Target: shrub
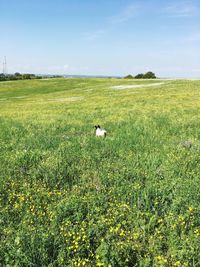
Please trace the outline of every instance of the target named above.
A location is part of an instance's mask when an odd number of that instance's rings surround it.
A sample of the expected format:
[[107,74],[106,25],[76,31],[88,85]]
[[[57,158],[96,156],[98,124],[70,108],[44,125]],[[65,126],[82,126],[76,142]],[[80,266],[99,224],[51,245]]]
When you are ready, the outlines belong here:
[[134,77],[130,74],[126,76],[125,75],[124,79],[133,79]]

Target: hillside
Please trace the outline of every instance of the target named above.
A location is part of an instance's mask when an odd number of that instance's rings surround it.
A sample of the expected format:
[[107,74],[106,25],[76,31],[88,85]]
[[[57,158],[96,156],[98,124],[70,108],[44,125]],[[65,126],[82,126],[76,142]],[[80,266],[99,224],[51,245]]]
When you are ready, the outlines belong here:
[[[200,266],[200,187],[200,80],[140,80],[77,78],[60,79],[4,82],[0,83],[0,228],[1,235],[0,244],[0,266],[103,266],[108,267],[121,266],[196,266]],[[94,134],[94,127],[97,123],[107,130],[107,138],[97,138]]]

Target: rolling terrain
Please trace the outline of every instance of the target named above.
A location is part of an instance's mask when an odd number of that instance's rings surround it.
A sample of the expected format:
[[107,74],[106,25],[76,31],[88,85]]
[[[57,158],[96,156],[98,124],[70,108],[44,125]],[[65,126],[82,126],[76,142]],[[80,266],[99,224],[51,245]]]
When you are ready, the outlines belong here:
[[[103,266],[107,267],[122,266],[134,266],[141,267],[154,266],[200,267],[200,261],[200,165],[200,80],[136,80],[93,78],[68,78],[66,79],[29,80],[0,83],[0,250],[0,266]],[[94,125],[100,125],[107,130],[107,138],[95,137]]]

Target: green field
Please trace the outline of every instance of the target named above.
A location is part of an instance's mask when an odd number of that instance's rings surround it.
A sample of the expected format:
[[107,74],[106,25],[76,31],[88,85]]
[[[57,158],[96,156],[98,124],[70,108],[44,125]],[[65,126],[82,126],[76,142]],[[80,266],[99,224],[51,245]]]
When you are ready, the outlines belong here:
[[[0,82],[0,266],[18,267],[45,266],[53,267],[62,266],[95,266],[116,267],[120,266],[137,267],[157,266],[200,267],[200,111],[200,80],[143,80],[70,78],[72,79],[58,79],[5,82]],[[94,134],[94,127],[98,123],[108,131],[107,138],[97,138]]]

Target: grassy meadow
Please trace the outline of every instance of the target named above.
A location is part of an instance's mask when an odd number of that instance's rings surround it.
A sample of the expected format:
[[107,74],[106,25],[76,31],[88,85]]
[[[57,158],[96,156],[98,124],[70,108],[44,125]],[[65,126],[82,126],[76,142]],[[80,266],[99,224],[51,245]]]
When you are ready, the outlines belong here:
[[[18,267],[41,266],[56,267],[73,266],[138,267],[157,266],[200,267],[200,106],[200,80],[140,80],[79,78],[13,81],[0,83],[0,266]],[[107,138],[97,138],[94,134],[94,127],[98,123],[108,131]]]

